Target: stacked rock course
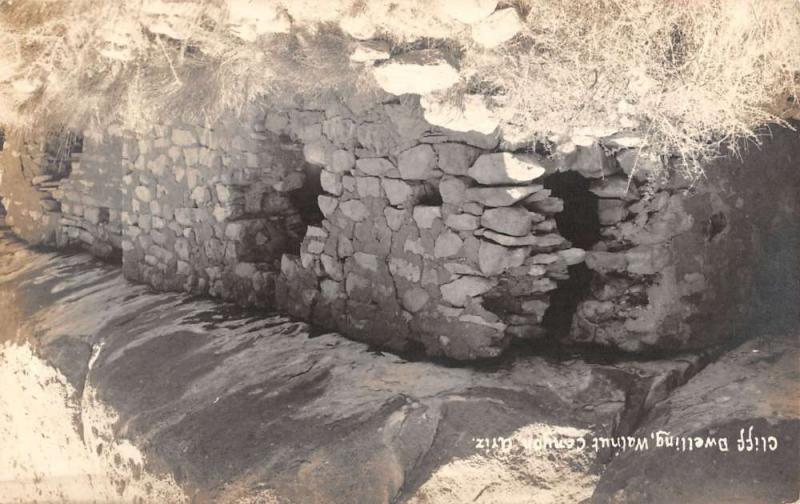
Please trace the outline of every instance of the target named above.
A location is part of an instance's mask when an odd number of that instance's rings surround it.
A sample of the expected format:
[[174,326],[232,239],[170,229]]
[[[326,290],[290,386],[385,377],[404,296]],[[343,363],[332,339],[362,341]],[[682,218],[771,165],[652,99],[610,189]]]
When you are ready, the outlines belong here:
[[[577,308],[570,330],[548,334],[564,342],[606,345],[631,352],[705,347],[725,337],[741,317],[718,320],[733,307],[745,308],[758,249],[752,238],[774,219],[776,204],[759,198],[759,189],[733,168],[692,188],[677,176],[662,180],[652,175],[664,172],[661,160],[646,157],[636,134],[615,134],[566,149],[502,142],[499,133],[458,132],[430,124],[417,96],[406,95],[379,103],[346,102],[336,97],[264,111],[254,107],[243,121],[202,126],[182,124],[155,126],[149,133],[112,132],[101,142],[90,140],[66,179],[37,179],[39,185],[57,187],[47,201],[26,182],[20,160],[4,154],[3,162],[17,167],[4,171],[4,202],[15,230],[32,214],[47,215],[50,227],[32,222],[45,242],[82,243],[97,255],[106,256],[121,246],[125,276],[163,290],[180,290],[263,307],[275,307],[316,324],[383,347],[465,360],[496,357],[515,339],[536,340],[547,334],[543,324],[554,293],[584,261],[591,277],[588,291],[568,292]],[[588,185],[587,197],[596,202],[601,241],[576,249],[559,228],[558,219],[566,202],[552,194],[548,177],[567,170],[579,174]],[[701,329],[701,321],[714,319],[718,329],[712,333]],[[757,202],[755,214],[748,214],[745,197]],[[794,208],[788,191],[782,208]]]
[[73,154],[74,158],[70,164],[70,175],[57,183],[58,190],[54,195],[58,201],[62,215],[56,237],[56,244],[61,247],[79,246],[87,249],[94,255],[105,258],[121,255],[122,243],[122,228],[121,213],[123,201],[121,197],[122,173],[120,162],[122,154],[122,143],[117,128],[111,128],[102,139],[87,137],[83,139],[81,154]]
[[0,149],[0,199],[6,211],[5,223],[13,227],[18,236],[32,243],[51,243],[56,241],[60,227],[62,194],[59,190],[60,181],[71,173],[74,164],[77,169],[76,157],[80,148],[80,143],[77,138],[64,132],[56,132],[41,140],[28,138],[17,135],[4,135]]
[[403,351],[421,345],[428,354],[463,359],[494,357],[515,338],[536,338],[542,335],[541,322],[557,280],[566,278],[567,266],[583,260],[583,250],[573,248],[557,231],[553,217],[564,205],[544,188],[540,179],[557,169],[556,164],[533,153],[497,152],[500,140],[490,135],[466,134],[437,129],[426,122],[419,104],[408,101],[372,109],[366,117],[342,117],[328,111],[319,127],[292,128],[288,120],[272,122],[287,125],[283,131],[301,140],[304,131],[322,131],[306,145],[306,159],[323,165],[319,206],[326,219],[307,231],[299,256],[284,256],[277,300],[291,313],[360,339]]
[[286,146],[263,129],[263,122],[253,119],[242,125],[218,125],[214,128],[183,126],[177,127],[157,126],[150,137],[129,144],[124,161],[123,191],[128,206],[122,214],[125,232],[123,265],[128,278],[146,282],[160,289],[206,294],[247,305],[269,306],[274,290],[274,276],[281,254],[291,249],[303,232],[300,217],[291,203],[289,194],[301,187],[304,179],[302,157],[293,145]]
[[[647,174],[660,171],[656,161],[640,155],[637,148],[621,148],[611,142],[618,165],[624,172],[595,183],[590,189],[598,196],[602,238],[586,256],[586,263],[593,273],[591,290],[578,307],[569,342],[603,344],[631,352],[664,351],[703,348],[736,337],[757,305],[783,304],[796,293],[797,267],[793,257],[797,202],[792,183],[796,188],[797,170],[789,160],[796,156],[796,138],[789,130],[774,135],[762,149],[748,151],[743,163],[736,159],[724,159],[707,167],[705,179],[692,184],[676,172],[668,179],[648,179]],[[784,250],[776,258],[759,260],[766,243],[775,250]],[[773,263],[780,273],[773,273],[769,280],[760,280],[766,264]],[[754,293],[759,281],[766,285],[758,296]],[[796,308],[786,306],[786,313],[797,313]]]

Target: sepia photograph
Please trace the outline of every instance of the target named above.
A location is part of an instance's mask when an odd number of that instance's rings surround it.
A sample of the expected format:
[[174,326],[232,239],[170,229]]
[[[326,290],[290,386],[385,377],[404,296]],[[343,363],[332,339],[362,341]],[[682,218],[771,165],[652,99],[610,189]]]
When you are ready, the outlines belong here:
[[800,0],[0,0],[0,504],[800,504]]

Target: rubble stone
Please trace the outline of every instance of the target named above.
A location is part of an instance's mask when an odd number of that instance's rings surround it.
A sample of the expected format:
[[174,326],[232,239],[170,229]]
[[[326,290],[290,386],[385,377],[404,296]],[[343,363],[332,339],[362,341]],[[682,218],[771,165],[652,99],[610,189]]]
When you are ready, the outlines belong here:
[[422,144],[402,152],[398,155],[398,169],[402,178],[406,180],[425,180],[431,177],[432,172],[436,165],[436,156],[432,146]]
[[489,207],[501,207],[510,206],[520,201],[526,197],[542,189],[542,185],[531,185],[527,186],[486,187],[474,187],[466,189],[466,199],[476,202]]
[[526,236],[531,232],[532,224],[532,214],[524,208],[520,207],[500,207],[486,210],[481,217],[480,222],[483,227],[497,232],[512,236]]
[[493,153],[495,154],[484,154],[479,157],[468,171],[468,175],[480,183],[486,185],[496,185],[527,184],[537,179],[546,173],[548,168],[545,164],[544,160],[535,155],[531,154]]

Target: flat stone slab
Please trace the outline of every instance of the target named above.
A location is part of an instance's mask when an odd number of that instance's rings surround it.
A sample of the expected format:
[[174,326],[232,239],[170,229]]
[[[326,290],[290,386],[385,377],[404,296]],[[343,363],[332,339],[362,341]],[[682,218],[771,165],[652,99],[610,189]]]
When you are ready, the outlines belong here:
[[533,220],[533,214],[524,208],[520,207],[502,207],[486,210],[481,217],[481,226],[503,234],[520,237],[528,235],[531,232]]
[[428,49],[409,52],[394,58],[372,70],[376,80],[383,90],[394,95],[413,94],[423,95],[435,91],[447,89],[459,81],[458,71],[451,65],[435,50]]
[[498,185],[527,184],[537,179],[546,173],[549,167],[548,163],[538,156],[531,154],[516,154],[504,152],[502,153],[484,154],[479,157],[468,171],[468,175],[483,185]]
[[465,192],[465,198],[470,201],[474,201],[489,207],[507,207],[515,204],[531,194],[543,189],[542,185],[530,185],[526,186],[485,187],[476,187],[468,188]]
[[486,230],[482,235],[484,237],[506,247],[519,247],[536,245],[538,241],[536,236],[532,235],[518,236],[511,236],[490,230]]

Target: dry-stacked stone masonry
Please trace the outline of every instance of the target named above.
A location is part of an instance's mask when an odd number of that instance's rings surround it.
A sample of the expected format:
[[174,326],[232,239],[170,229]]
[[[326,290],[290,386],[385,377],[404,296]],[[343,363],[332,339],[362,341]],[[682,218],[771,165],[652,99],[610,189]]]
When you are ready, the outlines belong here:
[[[322,165],[321,184],[325,193],[317,198],[325,219],[306,233],[299,256],[284,255],[277,300],[291,313],[362,339],[400,350],[419,345],[429,354],[465,359],[497,356],[514,337],[528,339],[542,336],[542,319],[549,305],[549,294],[567,274],[567,266],[583,261],[584,251],[572,247],[558,231],[554,218],[564,204],[541,185],[545,175],[564,167],[531,152],[502,152],[498,138],[450,133],[430,127],[416,103],[406,101],[378,106],[363,118],[304,114],[304,121],[317,120],[297,131],[295,114],[270,114],[270,124],[306,143],[307,159]],[[579,169],[586,156],[578,156],[572,165]]]
[[13,133],[3,135],[2,148],[0,152],[0,200],[7,214],[5,218],[6,224],[13,226],[16,232],[20,237],[33,243],[55,243],[56,234],[60,228],[61,206],[59,189],[60,181],[71,174],[73,165],[82,145],[80,136],[63,131],[57,131],[47,135],[42,139],[25,138]]
[[123,202],[122,195],[122,176],[121,163],[123,145],[118,129],[112,128],[101,138],[88,136],[82,139],[81,153],[73,152],[69,175],[57,184],[58,190],[53,193],[59,203],[62,216],[56,234],[56,242],[60,247],[80,246],[86,248],[98,257],[109,258],[119,258],[121,254],[122,234],[121,214]]
[[229,125],[219,124],[212,128],[187,125],[156,126],[150,134],[131,143],[122,163],[124,174],[122,181],[125,204],[121,217],[124,225],[123,264],[127,277],[166,290],[181,290],[197,294],[207,294],[248,305],[268,306],[272,304],[276,276],[282,254],[296,251],[305,229],[294,194],[304,189],[306,164],[298,146],[264,129],[263,114],[260,120],[253,118]]
[[590,290],[578,306],[569,341],[601,344],[635,352],[700,348],[745,334],[756,312],[765,314],[757,323],[759,332],[783,325],[786,330],[800,323],[800,310],[795,301],[800,293],[800,230],[797,219],[800,203],[800,140],[796,131],[778,129],[765,133],[763,147],[745,146],[742,160],[732,157],[707,167],[705,178],[694,185],[677,175],[668,180],[651,181],[640,186],[647,194],[635,190],[636,179],[634,150],[618,150],[616,158],[626,175],[633,173],[633,186],[628,187],[627,177],[614,177],[594,182],[591,190],[598,195],[602,239],[586,255],[586,264],[593,272]]
[[[798,174],[789,167],[799,148],[793,134],[779,135],[764,152],[777,153],[778,158],[751,152],[743,164],[735,160],[692,187],[678,177],[653,179],[662,162],[640,156],[638,135],[623,132],[566,152],[552,153],[545,145],[510,145],[496,134],[460,133],[432,126],[425,119],[418,99],[409,95],[378,104],[328,102],[265,110],[254,108],[242,119],[203,125],[181,124],[158,125],[146,132],[109,131],[103,139],[86,137],[81,154],[71,151],[69,171],[32,181],[26,165],[41,166],[4,151],[0,158],[5,168],[0,190],[13,226],[42,230],[39,241],[83,246],[99,256],[121,255],[126,277],[162,289],[209,295],[247,305],[278,308],[329,329],[394,350],[412,350],[464,360],[497,356],[514,340],[536,340],[548,335],[566,342],[599,344],[634,352],[707,346],[733,334],[748,312],[762,250],[760,240],[791,219],[798,206],[790,183]],[[770,165],[754,183],[747,162]],[[37,199],[28,196],[43,185],[53,191]],[[50,225],[30,219],[37,211]],[[770,199],[757,192],[773,187]]]

